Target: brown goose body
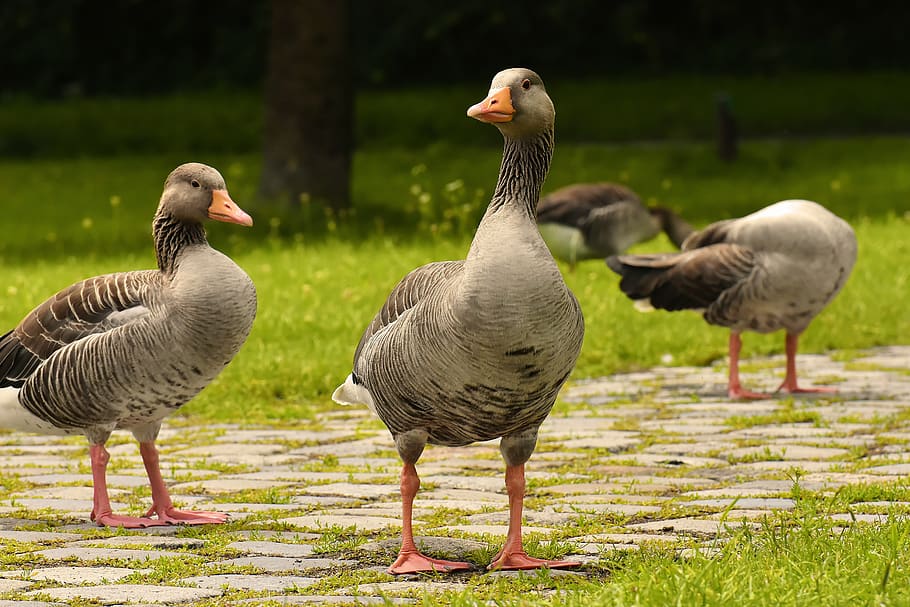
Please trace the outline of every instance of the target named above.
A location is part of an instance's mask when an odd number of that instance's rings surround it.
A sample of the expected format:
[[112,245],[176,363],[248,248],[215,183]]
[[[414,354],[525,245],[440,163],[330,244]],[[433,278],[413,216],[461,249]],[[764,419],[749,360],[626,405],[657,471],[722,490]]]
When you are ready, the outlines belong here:
[[627,187],[614,183],[605,182],[569,185],[541,198],[537,211],[538,227],[552,254],[574,266],[577,261],[606,257],[623,253],[631,246],[652,239],[663,230],[675,245],[679,246],[693,231],[692,227],[670,209],[663,207],[646,207],[637,194]]
[[[86,279],[59,292],[31,311],[16,328],[0,338],[0,425],[14,429],[46,433],[85,434],[92,445],[93,468],[107,462],[103,445],[114,429],[129,429],[142,444],[143,458],[157,459],[153,444],[163,419],[196,395],[218,375],[240,349],[250,331],[256,310],[256,294],[251,280],[233,261],[207,244],[201,222],[207,217],[251,226],[251,219],[228,198],[222,177],[210,166],[190,164],[179,167],[169,176],[153,226],[159,269],[111,274]],[[95,481],[96,500],[93,518],[101,524],[140,526],[154,524],[152,519],[141,520],[111,515],[102,473]],[[215,520],[168,520],[170,501],[150,474],[159,522],[219,522]]]
[[565,284],[557,266],[535,227],[534,210],[552,156],[554,111],[539,76],[528,70],[513,68],[495,76],[488,99],[470,109],[468,115],[497,124],[506,139],[497,187],[465,260],[433,263],[412,271],[398,284],[363,335],[355,353],[353,373],[332,397],[344,404],[360,402],[369,405],[389,427],[405,466],[402,473],[403,522],[402,552],[390,572],[462,569],[466,564],[428,559],[416,551],[410,531],[410,505],[419,484],[414,466],[426,443],[456,446],[501,437],[500,448],[507,465],[507,486],[514,505],[506,548],[494,561],[494,567],[525,568],[560,564],[529,559],[521,550],[520,513],[524,487],[523,466],[535,448],[538,428],[550,411],[579,354],[583,336],[583,320],[578,302]]
[[788,373],[782,388],[792,391],[803,391],[796,384],[795,355],[797,338],[844,286],[856,260],[857,244],[853,229],[844,221],[817,203],[803,200],[788,200],[774,204],[742,218],[717,222],[690,236],[684,243],[682,253],[611,257],[607,262],[610,268],[623,276],[619,286],[631,299],[647,301],[650,306],[671,311],[687,309],[700,310],[708,323],[731,328],[731,371],[729,391],[732,397],[759,397],[763,395],[743,391],[739,383],[737,365],[741,331],[771,332],[783,329],[787,332]]

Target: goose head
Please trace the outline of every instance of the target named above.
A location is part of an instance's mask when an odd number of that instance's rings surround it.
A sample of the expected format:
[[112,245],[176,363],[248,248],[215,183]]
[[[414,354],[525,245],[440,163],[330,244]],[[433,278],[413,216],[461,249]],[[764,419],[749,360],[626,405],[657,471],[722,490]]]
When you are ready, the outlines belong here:
[[200,224],[207,219],[249,226],[253,224],[252,218],[235,204],[228,194],[224,179],[216,169],[202,163],[188,163],[179,166],[171,172],[166,181],[159,206],[159,214],[167,214],[184,223],[191,224]]
[[467,115],[481,121],[494,124],[506,137],[517,139],[535,136],[552,129],[555,121],[555,109],[540,77],[534,71],[524,68],[512,68],[501,71],[494,77],[487,98],[467,109]]

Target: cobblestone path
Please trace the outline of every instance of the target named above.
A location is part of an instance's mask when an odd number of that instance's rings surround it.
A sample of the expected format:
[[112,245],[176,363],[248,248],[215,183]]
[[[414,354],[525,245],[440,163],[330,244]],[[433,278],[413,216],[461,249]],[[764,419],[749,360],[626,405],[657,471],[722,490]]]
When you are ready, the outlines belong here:
[[[494,443],[458,449],[428,448],[417,468],[424,484],[415,504],[415,528],[429,552],[476,562],[477,572],[451,576],[394,578],[384,572],[398,548],[398,462],[387,430],[364,409],[338,408],[303,429],[166,426],[160,441],[163,471],[178,505],[231,512],[231,522],[218,528],[156,528],[134,531],[98,529],[87,520],[92,501],[85,439],[62,439],[10,433],[0,435],[0,607],[64,604],[79,598],[103,604],[180,604],[219,597],[236,605],[274,600],[286,604],[374,604],[415,602],[415,596],[465,586],[489,561],[506,533],[507,507],[501,458]],[[634,550],[646,542],[671,543],[684,551],[699,547],[734,525],[751,524],[772,512],[794,508],[794,480],[806,491],[833,491],[844,485],[894,482],[910,473],[910,346],[894,346],[849,355],[802,355],[798,360],[803,381],[837,384],[838,396],[785,398],[731,403],[725,396],[725,367],[670,367],[575,382],[564,391],[560,404],[542,428],[538,449],[528,466],[529,496],[526,505],[526,537],[558,540],[574,559],[590,564],[613,550]],[[115,511],[141,512],[150,499],[136,444],[128,434],[117,433],[109,446],[112,456],[109,480]],[[782,357],[749,361],[743,383],[753,389],[774,390],[783,367]],[[888,503],[866,502],[830,515],[848,522],[876,521],[887,514]]]

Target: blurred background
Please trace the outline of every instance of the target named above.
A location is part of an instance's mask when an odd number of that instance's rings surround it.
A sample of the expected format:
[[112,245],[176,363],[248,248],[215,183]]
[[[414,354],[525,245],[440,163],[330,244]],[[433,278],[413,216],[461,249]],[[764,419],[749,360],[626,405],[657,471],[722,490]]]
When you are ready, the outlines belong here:
[[[499,134],[466,121],[463,109],[483,96],[491,76],[504,67],[524,65],[540,72],[558,107],[557,141],[580,146],[558,154],[548,187],[581,180],[620,180],[642,190],[645,198],[664,197],[687,170],[714,170],[714,166],[689,166],[702,151],[715,152],[733,173],[757,161],[766,176],[797,161],[799,148],[742,148],[741,141],[905,135],[910,129],[910,52],[905,36],[910,11],[904,2],[838,3],[818,7],[779,0],[745,5],[716,0],[693,0],[669,3],[646,0],[539,2],[465,0],[445,6],[399,0],[331,2],[278,0],[268,2],[187,0],[96,2],[86,0],[6,1],[0,7],[0,74],[0,159],[112,157],[141,154],[164,155],[158,173],[177,161],[208,158],[230,171],[246,198],[283,203],[295,211],[305,202],[392,218],[393,225],[421,215],[414,204],[428,188],[433,195],[465,188],[462,203],[472,205],[469,227],[484,205],[475,188],[489,189],[492,173],[475,176],[458,162],[466,155],[439,146],[499,146]],[[619,145],[644,142],[706,143],[711,149],[668,147],[645,163],[656,170],[598,157]],[[671,202],[697,221],[738,211],[745,199],[722,208],[677,189]],[[906,207],[906,198],[887,203],[875,186],[860,203],[870,209]],[[378,167],[367,160],[372,149],[409,157]],[[838,150],[825,147],[808,153],[827,158],[837,182]],[[895,157],[893,145],[877,143],[868,154]],[[435,172],[442,156],[467,172]],[[756,191],[750,205],[771,202]],[[314,218],[309,216],[292,229],[303,230]]]
[[[746,4],[711,0],[692,0],[668,3],[651,0],[574,0],[546,2],[463,0],[444,6],[400,0],[348,0],[347,14],[352,76],[357,89],[422,84],[474,83],[510,64],[526,64],[553,78],[608,78],[618,76],[657,76],[678,73],[773,76],[798,71],[904,70],[910,62],[906,38],[907,3],[883,1],[869,7],[856,2],[830,3],[822,10],[812,6],[780,0]],[[9,0],[0,9],[0,33],[6,50],[1,58],[5,93],[48,97],[156,94],[227,87],[257,91],[263,85],[272,11],[288,11],[288,6],[305,6],[296,27],[305,28],[336,3],[181,0],[144,1],[132,0],[103,4],[86,0],[50,0],[40,3]],[[308,54],[319,57],[318,48]]]
[[[399,0],[330,2],[279,0],[268,2],[188,0],[97,2],[85,0],[7,1],[0,6],[0,74],[0,159],[162,156],[155,171],[166,175],[167,166],[190,159],[217,161],[254,207],[267,208],[285,233],[307,231],[322,208],[368,218],[369,228],[444,223],[445,209],[426,204],[426,197],[464,209],[463,227],[473,228],[495,173],[474,174],[472,155],[445,146],[498,147],[499,134],[466,121],[463,109],[482,97],[493,73],[520,64],[541,73],[556,103],[558,115],[559,148],[548,188],[586,179],[628,182],[648,199],[660,198],[699,222],[771,202],[763,197],[811,195],[814,189],[778,193],[760,189],[720,207],[701,191],[670,190],[687,173],[719,170],[701,155],[716,153],[730,175],[753,167],[761,177],[792,166],[805,153],[830,164],[826,193],[841,194],[855,176],[838,166],[842,158],[859,152],[826,146],[809,151],[785,144],[803,138],[835,140],[850,136],[902,136],[867,147],[870,163],[879,155],[906,160],[903,135],[910,131],[910,55],[904,33],[910,10],[900,2],[830,4],[823,8],[779,0],[745,5],[715,0],[666,3],[646,0],[537,2],[462,1],[445,6]],[[907,197],[873,186],[849,207],[855,212],[907,208]],[[670,142],[655,158],[641,151],[641,143]],[[613,157],[619,144],[628,146],[628,160]],[[895,184],[906,195],[906,175]],[[742,141],[765,142],[743,149]],[[674,148],[673,141],[697,145]],[[379,165],[369,155],[379,150]]]

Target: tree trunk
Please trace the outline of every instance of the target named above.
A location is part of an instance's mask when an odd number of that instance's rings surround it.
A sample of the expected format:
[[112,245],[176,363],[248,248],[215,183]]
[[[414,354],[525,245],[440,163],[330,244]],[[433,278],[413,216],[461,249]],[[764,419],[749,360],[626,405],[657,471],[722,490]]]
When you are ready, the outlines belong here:
[[260,189],[262,195],[271,198],[285,196],[292,205],[308,200],[320,202],[337,210],[348,207],[352,140],[352,94],[349,69],[348,0],[271,0],[271,28],[265,89],[263,168]]

